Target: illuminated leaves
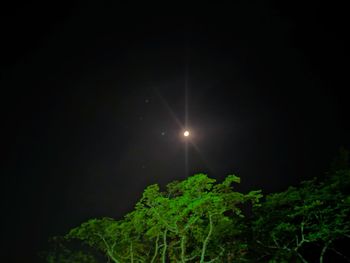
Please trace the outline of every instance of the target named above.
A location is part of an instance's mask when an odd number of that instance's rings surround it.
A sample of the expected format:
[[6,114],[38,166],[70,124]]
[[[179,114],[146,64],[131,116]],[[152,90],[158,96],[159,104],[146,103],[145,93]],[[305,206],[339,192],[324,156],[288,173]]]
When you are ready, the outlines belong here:
[[[232,184],[241,182],[239,178],[233,175],[228,176],[222,184],[216,184],[216,180],[209,178],[203,174],[197,174],[186,179],[180,182],[176,181],[171,183],[166,186],[166,192],[160,192],[160,188],[156,185],[152,185],[146,188],[140,201],[136,206],[135,213],[142,212],[145,216],[144,220],[148,226],[144,233],[150,238],[154,239],[167,231],[167,239],[169,243],[167,247],[169,255],[174,258],[195,258],[195,254],[201,251],[203,261],[207,252],[210,257],[218,256],[224,249],[221,244],[223,239],[227,238],[227,236],[237,234],[242,227],[236,224],[241,224],[238,218],[244,217],[240,206],[246,202],[257,203],[261,195],[260,191],[251,192],[247,195],[233,191]],[[159,245],[165,247],[165,244],[158,243]],[[228,212],[230,216],[225,215]]]
[[[269,195],[264,202],[260,202],[262,196],[261,191],[251,191],[246,194],[234,191],[233,184],[240,183],[240,178],[234,175],[227,176],[223,182],[219,183],[203,174],[194,175],[183,181],[175,181],[168,184],[163,192],[157,184],[149,185],[144,191],[134,210],[118,221],[110,218],[92,219],[73,229],[66,236],[66,240],[78,240],[104,254],[110,262],[198,262],[202,263],[215,262],[250,262],[308,262],[306,251],[311,248],[319,252],[319,261],[322,262],[328,250],[336,251],[333,245],[336,241],[350,237],[350,199],[349,195],[350,183],[350,170],[340,170],[328,175],[324,182],[313,179],[302,183],[297,187],[289,187],[286,191]],[[67,250],[62,250],[64,258],[72,259],[81,257],[81,262],[89,262],[90,256]],[[253,207],[252,218],[246,218],[242,208],[248,204]]]
[[162,192],[158,184],[150,185],[145,189],[139,202],[135,205],[135,209],[124,217],[124,219],[118,221],[108,218],[92,219],[73,229],[67,234],[65,238],[79,240],[103,253],[114,262],[126,262],[132,260],[144,262],[166,262],[170,261],[191,262],[199,261],[203,263],[218,260],[228,254],[228,250],[235,250],[235,258],[237,259],[245,254],[247,245],[243,239],[239,242],[227,242],[234,239],[238,240],[244,228],[242,206],[247,202],[257,204],[262,196],[259,190],[244,194],[233,191],[232,184],[240,182],[240,178],[234,175],[230,175],[220,184],[203,174],[198,174],[181,181],[174,181],[166,186],[166,191]]

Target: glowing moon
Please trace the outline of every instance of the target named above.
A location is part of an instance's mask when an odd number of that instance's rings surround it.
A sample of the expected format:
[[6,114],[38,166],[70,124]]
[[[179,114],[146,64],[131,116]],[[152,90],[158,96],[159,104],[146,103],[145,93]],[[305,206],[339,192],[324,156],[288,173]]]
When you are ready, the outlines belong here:
[[189,131],[186,130],[184,133],[184,136],[187,137],[190,135]]

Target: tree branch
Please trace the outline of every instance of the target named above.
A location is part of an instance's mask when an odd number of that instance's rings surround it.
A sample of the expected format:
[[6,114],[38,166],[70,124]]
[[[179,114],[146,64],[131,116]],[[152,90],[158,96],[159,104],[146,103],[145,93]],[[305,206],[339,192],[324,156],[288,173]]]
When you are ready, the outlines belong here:
[[219,257],[221,257],[225,250],[224,248],[220,246],[221,251],[218,256],[211,260],[206,263],[211,263],[217,261],[215,260],[219,259]]
[[181,261],[182,263],[186,262],[185,257],[185,240],[186,236],[182,236],[181,239]]
[[132,263],[134,262],[133,248],[133,245],[131,241],[130,246],[130,254],[131,260],[130,258],[131,262]]
[[119,262],[114,256],[113,253],[110,248],[107,242],[104,237],[101,234],[97,233],[99,234],[95,234],[99,237],[100,237],[104,244],[105,244],[108,256],[116,263],[120,263]]
[[159,235],[158,233],[156,240],[154,255],[153,256],[151,262],[152,263],[154,262],[158,253],[159,246],[158,243],[159,239]]
[[207,245],[208,245],[209,240],[212,233],[213,227],[212,216],[214,215],[210,214],[209,215],[209,231],[203,243],[201,255],[200,263],[204,263],[204,259]]
[[303,263],[308,263],[308,262],[300,253],[295,250],[295,252],[299,258],[300,258]]
[[164,247],[163,248],[162,259],[162,263],[166,263],[166,258],[167,242],[167,232],[168,230],[166,229],[163,234],[163,243]]
[[158,212],[154,209],[154,211],[159,219],[160,219],[169,230],[175,233],[179,232],[178,231],[178,229],[169,225],[166,221],[166,220],[163,219]]
[[350,262],[350,258],[349,258],[340,252],[333,248],[330,248],[330,250],[331,250],[335,253],[343,258],[348,262]]

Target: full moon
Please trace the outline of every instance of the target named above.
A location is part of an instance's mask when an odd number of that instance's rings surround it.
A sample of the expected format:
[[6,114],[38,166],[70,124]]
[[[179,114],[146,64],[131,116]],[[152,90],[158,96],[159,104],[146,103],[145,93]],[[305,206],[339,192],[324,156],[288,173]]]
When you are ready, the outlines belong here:
[[184,136],[187,137],[188,137],[190,133],[188,133],[190,132],[186,130],[184,133]]

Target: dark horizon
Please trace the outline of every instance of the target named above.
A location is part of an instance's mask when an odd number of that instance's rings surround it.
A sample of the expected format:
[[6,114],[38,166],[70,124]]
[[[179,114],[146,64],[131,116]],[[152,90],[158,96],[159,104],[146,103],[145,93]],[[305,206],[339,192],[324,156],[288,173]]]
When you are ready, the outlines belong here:
[[[280,191],[305,179],[324,174],[340,147],[350,148],[348,116],[346,18],[344,6],[324,5],[317,2],[290,5],[278,3],[256,1],[233,6],[205,6],[202,11],[171,14],[168,9],[158,13],[149,6],[139,13],[130,7],[116,5],[108,7],[98,3],[74,4],[67,6],[39,5],[9,6],[2,11],[3,45],[1,64],[2,110],[4,117],[2,144],[4,164],[2,190],[5,251],[6,262],[36,262],[36,253],[45,248],[49,236],[61,234],[88,218],[106,216],[119,218],[131,209],[146,186],[152,183],[163,185],[173,180],[182,179],[191,174],[202,172],[219,180],[232,173],[242,178],[240,190],[262,189],[264,193]],[[186,67],[188,67],[188,98],[189,126],[198,149],[189,146],[189,173],[185,175],[184,158],[184,142],[174,115],[183,123],[185,114],[185,89]],[[22,255],[16,250],[20,246]]]

